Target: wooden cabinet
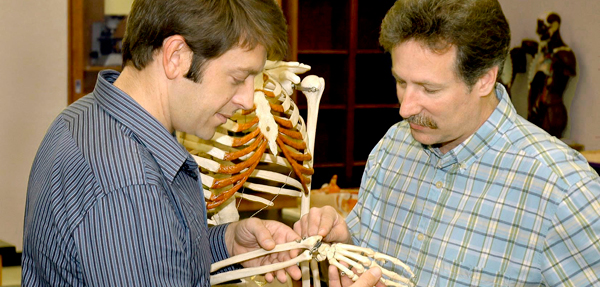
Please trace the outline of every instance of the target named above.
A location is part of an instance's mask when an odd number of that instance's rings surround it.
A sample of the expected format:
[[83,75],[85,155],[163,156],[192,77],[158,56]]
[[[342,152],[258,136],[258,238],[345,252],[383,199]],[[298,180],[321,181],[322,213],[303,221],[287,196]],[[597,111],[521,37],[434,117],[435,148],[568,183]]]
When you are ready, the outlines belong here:
[[105,21],[104,8],[104,0],[69,0],[69,53],[68,102],[69,104],[84,96],[92,91],[95,85],[98,72],[104,69],[110,69],[121,70],[121,66],[100,66],[95,63],[90,55],[92,51],[92,28],[95,23],[101,23]]
[[[281,3],[289,23],[291,48],[289,58],[310,65],[313,69],[306,74],[314,74],[324,78],[326,87],[321,102],[317,128],[315,151],[315,173],[313,177],[313,188],[319,188],[323,183],[327,183],[334,174],[338,174],[338,184],[343,187],[359,187],[364,167],[369,153],[391,125],[401,120],[398,110],[399,106],[395,91],[395,81],[391,74],[391,60],[389,54],[383,52],[378,43],[380,24],[387,11],[395,1],[391,0],[370,1],[366,0],[285,0]],[[296,99],[305,115],[306,101],[300,94]]]

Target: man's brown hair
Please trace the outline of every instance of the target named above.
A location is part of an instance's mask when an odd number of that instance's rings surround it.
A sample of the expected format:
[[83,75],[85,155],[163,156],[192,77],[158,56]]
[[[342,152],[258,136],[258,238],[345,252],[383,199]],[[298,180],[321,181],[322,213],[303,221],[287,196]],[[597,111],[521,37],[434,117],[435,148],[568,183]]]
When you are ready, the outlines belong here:
[[498,76],[502,73],[503,64],[508,53],[510,41],[510,31],[508,23],[497,0],[398,0],[386,15],[383,21],[379,40],[384,49],[389,52],[396,46],[408,40],[415,40],[423,44],[433,51],[441,52],[452,46],[457,48],[456,69],[457,74],[470,89],[484,73],[494,66],[499,66]]
[[126,31],[123,42],[123,65],[131,64],[140,71],[151,61],[155,52],[162,47],[164,39],[173,35],[182,35],[193,53],[192,65],[186,77],[196,82],[201,82],[202,72],[206,62],[222,55],[233,47],[239,46],[250,49],[254,48],[258,44],[263,45],[267,51],[268,58],[272,60],[281,60],[287,55],[287,24],[280,8],[274,0],[135,0],[128,18]]

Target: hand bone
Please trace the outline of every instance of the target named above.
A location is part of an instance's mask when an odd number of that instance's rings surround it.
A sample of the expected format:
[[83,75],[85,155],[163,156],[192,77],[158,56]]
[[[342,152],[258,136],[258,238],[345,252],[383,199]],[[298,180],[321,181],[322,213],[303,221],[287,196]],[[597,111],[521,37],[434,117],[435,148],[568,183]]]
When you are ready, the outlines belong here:
[[[259,267],[242,269],[219,274],[211,276],[211,285],[255,275],[263,274],[291,266],[300,262],[313,260],[322,261],[327,259],[329,263],[335,266],[355,281],[360,277],[356,274],[361,274],[368,269],[374,267],[379,267],[386,278],[382,277],[381,281],[388,286],[413,286],[409,279],[382,267],[376,261],[384,262],[388,261],[403,268],[413,277],[414,275],[408,266],[397,259],[381,253],[375,252],[370,249],[341,243],[327,244],[321,242],[322,236],[313,236],[298,242],[291,242],[278,245],[273,249],[269,251],[260,249],[224,260],[216,263],[211,266],[211,273],[226,266],[274,253],[296,249],[308,249],[299,256],[289,261]],[[344,262],[356,270],[355,273],[339,262]]]

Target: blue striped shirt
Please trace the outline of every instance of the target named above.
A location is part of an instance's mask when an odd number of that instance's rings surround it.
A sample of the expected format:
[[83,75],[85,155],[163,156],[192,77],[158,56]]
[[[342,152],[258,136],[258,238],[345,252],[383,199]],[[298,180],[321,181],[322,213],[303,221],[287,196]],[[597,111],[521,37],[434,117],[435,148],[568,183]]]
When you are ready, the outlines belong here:
[[600,286],[600,179],[582,156],[542,130],[518,116],[503,86],[498,84],[495,90],[500,102],[491,116],[474,134],[461,144],[445,154],[441,154],[439,149],[421,145],[411,136],[410,127],[405,121],[391,127],[370,154],[361,185],[358,203],[346,219],[355,243],[394,256],[408,264],[415,273],[414,282],[420,286]]
[[99,75],[95,90],[64,110],[51,125],[41,144],[32,166],[28,187],[24,231],[22,286],[209,286],[210,263],[229,257],[224,241],[225,226],[207,227],[205,205],[197,165],[189,154],[157,119],[153,117],[130,97],[112,85],[120,73],[104,70]]

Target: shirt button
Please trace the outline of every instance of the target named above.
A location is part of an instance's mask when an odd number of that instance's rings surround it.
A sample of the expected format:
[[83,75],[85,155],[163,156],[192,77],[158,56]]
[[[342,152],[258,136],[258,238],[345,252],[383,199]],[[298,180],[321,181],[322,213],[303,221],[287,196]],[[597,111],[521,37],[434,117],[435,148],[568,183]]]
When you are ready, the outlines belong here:
[[418,234],[417,238],[419,241],[423,241],[424,237],[424,235],[422,234]]
[[439,181],[436,183],[436,187],[438,188],[442,188],[443,184],[441,181]]

